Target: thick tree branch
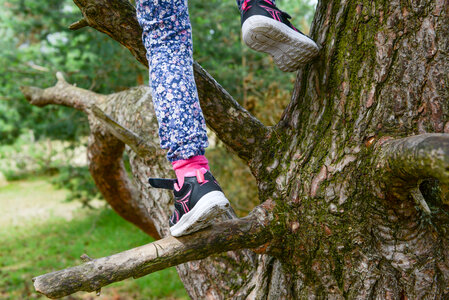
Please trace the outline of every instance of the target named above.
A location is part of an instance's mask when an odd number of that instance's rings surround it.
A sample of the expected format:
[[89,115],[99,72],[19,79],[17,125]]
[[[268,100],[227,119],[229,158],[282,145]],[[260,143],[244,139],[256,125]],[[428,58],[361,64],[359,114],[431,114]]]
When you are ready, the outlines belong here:
[[74,2],[79,8],[84,16],[84,20],[89,24],[89,26],[101,32],[106,34],[123,45],[131,51],[132,55],[136,57],[137,60],[147,67],[146,52],[142,44],[141,38],[142,32],[137,20],[135,9],[129,1],[125,0],[115,0],[111,1],[107,0],[74,0]]
[[20,89],[30,104],[41,107],[51,104],[61,105],[74,108],[89,114],[92,113],[113,135],[124,143],[131,147],[140,157],[145,157],[161,151],[160,149],[152,146],[134,133],[122,126],[112,119],[100,108],[96,105],[105,101],[106,96],[73,86],[66,82],[62,74],[58,71],[57,76],[58,81],[55,86],[46,89],[24,86]]
[[[91,134],[88,147],[89,165],[89,169],[94,180],[101,193],[114,210],[122,217],[135,225],[146,233],[155,238],[161,238],[152,221],[146,208],[139,204],[138,195],[133,184],[130,180],[124,167],[122,158],[125,147],[124,143],[118,139],[109,131],[105,131],[101,124],[92,114],[92,108],[96,111],[96,115],[101,115],[100,110],[96,105],[106,105],[108,96],[97,94],[74,86],[67,83],[64,79],[61,73],[57,74],[58,81],[55,86],[46,89],[42,89],[34,87],[22,87],[22,92],[30,103],[37,106],[43,106],[51,104],[62,105],[75,108],[88,114],[90,123]],[[138,141],[138,145],[130,145],[141,152],[150,148],[147,144]]]
[[417,181],[421,179],[430,178],[435,178],[446,184],[449,184],[449,134],[431,134],[429,133],[385,142],[381,148],[381,158],[378,162],[380,166],[388,168],[388,173],[393,178],[401,178],[405,180]]
[[51,298],[59,298],[80,291],[92,292],[111,283],[123,280],[130,277],[138,278],[147,274],[186,262],[202,259],[211,255],[237,249],[254,248],[267,242],[271,237],[269,226],[271,215],[263,204],[253,210],[250,215],[244,218],[228,220],[214,225],[206,229],[187,236],[178,238],[170,237],[136,248],[110,256],[93,260],[78,266],[39,276],[33,279],[35,288],[39,292]]
[[[251,159],[253,154],[261,151],[260,146],[269,132],[267,128],[234,100],[213,78],[196,63],[194,63],[194,71],[201,104],[207,123],[217,134],[219,138],[239,155],[243,159],[247,161]],[[129,49],[139,62],[148,67],[146,56],[146,51],[141,40],[142,30],[138,23],[134,7],[126,0],[74,0],[75,4],[79,7],[89,25],[99,31],[105,33]]]
[[431,134],[429,133],[400,139],[387,141],[380,147],[375,161],[376,173],[374,176],[379,176],[386,188],[395,194],[399,198],[409,195],[403,191],[408,190],[413,197],[420,205],[424,211],[429,212],[427,204],[423,203],[421,198],[417,193],[416,188],[422,180],[430,178],[438,179],[441,185],[449,185],[449,134]]
[[215,131],[219,138],[239,155],[244,161],[249,161],[253,155],[261,150],[262,141],[266,140],[270,130],[234,100],[231,95],[216,82],[198,63],[194,64],[195,77],[202,109],[205,115],[206,121],[209,127]]
[[133,183],[130,179],[124,166],[123,160],[124,144],[109,132],[104,132],[103,128],[91,128],[92,133],[90,137],[87,151],[89,159],[89,170],[95,182],[101,193],[108,203],[121,217],[135,225],[149,235],[156,239],[161,238],[153,223],[146,208],[140,204],[139,195]]

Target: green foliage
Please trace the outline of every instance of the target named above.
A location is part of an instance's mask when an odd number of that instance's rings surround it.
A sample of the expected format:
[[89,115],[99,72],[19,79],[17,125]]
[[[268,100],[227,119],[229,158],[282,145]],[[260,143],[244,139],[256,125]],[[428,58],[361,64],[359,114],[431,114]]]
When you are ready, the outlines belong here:
[[34,137],[33,132],[29,131],[25,134],[23,134],[18,137],[12,145],[0,145],[0,170],[9,181],[22,179],[31,176],[46,174],[51,174],[55,173],[64,160],[64,153],[57,153],[60,151],[63,152],[65,147],[59,142],[57,146],[49,140],[47,140],[36,142]]
[[[79,256],[85,252],[92,257],[103,257],[151,242],[148,236],[132,225],[121,218],[110,209],[93,211],[88,214],[79,212],[72,221],[68,222],[64,219],[53,217],[43,223],[39,220],[23,224],[19,227],[7,226],[0,228],[0,299],[46,299],[36,294],[32,286],[32,277],[41,274],[81,263]],[[124,299],[128,294],[130,299],[188,299],[182,284],[174,268],[169,268],[135,280],[131,279],[105,287],[102,292],[108,299],[116,299],[117,292]],[[69,299],[86,299],[83,293],[74,295]]]
[[8,181],[13,181],[38,176],[55,175],[51,182],[57,187],[69,191],[66,201],[79,201],[85,206],[90,207],[89,201],[102,198],[85,164],[80,165],[79,160],[84,160],[85,154],[85,147],[76,147],[73,143],[48,140],[39,141],[35,141],[31,131],[26,134],[21,135],[13,144],[9,145],[0,146],[0,171]]
[[[30,105],[25,101],[18,88],[22,85],[29,85],[43,87],[54,85],[55,80],[54,75],[56,71],[64,71],[70,81],[81,87],[102,93],[109,93],[142,83],[147,71],[130,55],[129,51],[108,37],[90,28],[72,32],[67,29],[68,25],[82,17],[79,10],[70,0],[52,0],[41,2],[29,0],[0,0],[0,74],[0,124],[0,143],[11,143],[26,130],[33,129],[36,139],[46,138],[75,141],[80,136],[87,134],[87,123],[84,115],[70,108],[56,107],[38,108]],[[227,89],[243,104],[259,117],[272,114],[272,104],[266,111],[260,107],[274,98],[269,90],[289,91],[294,74],[283,73],[275,68],[271,60],[267,55],[254,52],[241,44],[240,35],[240,16],[234,1],[209,1],[193,0],[189,3],[194,33],[194,57]],[[279,0],[278,5],[292,15],[294,22],[306,32],[313,12],[313,7],[305,1]],[[287,101],[272,101],[278,114],[285,105]],[[275,120],[265,119],[270,125]]]
[[104,35],[90,28],[72,32],[67,29],[68,25],[79,19],[82,15],[71,0],[52,0],[40,2],[29,0],[0,0],[0,74],[0,111],[0,140],[2,144],[11,143],[21,134],[29,129],[33,130],[36,139],[47,138],[76,141],[79,137],[88,133],[86,117],[81,113],[70,108],[54,107],[37,108],[28,104],[20,92],[19,86],[26,85],[45,87],[55,84],[55,71],[62,71],[67,75],[70,82],[75,82],[78,86],[98,92],[109,93],[140,84],[142,76],[147,72],[130,54],[128,50]]
[[63,166],[58,169],[58,174],[53,178],[52,182],[57,188],[64,189],[68,190],[70,192],[67,197],[65,201],[72,201],[76,200],[82,203],[84,207],[92,208],[90,202],[96,199],[102,199],[102,196],[95,184],[91,176],[87,166],[73,166],[69,165],[67,166]]

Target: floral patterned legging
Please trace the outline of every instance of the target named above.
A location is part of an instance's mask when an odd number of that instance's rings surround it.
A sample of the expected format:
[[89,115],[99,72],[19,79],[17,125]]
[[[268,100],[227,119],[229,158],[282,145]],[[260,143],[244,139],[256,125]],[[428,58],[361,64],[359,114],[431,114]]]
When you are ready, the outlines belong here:
[[[149,66],[149,79],[154,106],[159,125],[159,135],[162,148],[168,150],[167,157],[169,161],[184,160],[197,155],[204,155],[208,142],[204,117],[199,103],[197,90],[193,75],[192,40],[192,34],[188,11],[187,0],[136,0],[138,22],[143,29],[143,42],[146,49]],[[240,10],[243,0],[236,0]]]

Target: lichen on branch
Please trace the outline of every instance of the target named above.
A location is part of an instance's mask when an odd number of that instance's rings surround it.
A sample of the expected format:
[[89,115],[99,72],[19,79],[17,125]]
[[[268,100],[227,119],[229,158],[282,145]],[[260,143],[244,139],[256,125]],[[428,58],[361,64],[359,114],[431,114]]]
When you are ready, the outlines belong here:
[[267,242],[271,237],[269,224],[271,220],[270,212],[262,205],[257,207],[245,218],[228,220],[215,224],[208,228],[190,235],[178,238],[168,237],[155,242],[106,257],[92,260],[78,266],[42,275],[33,279],[36,291],[50,298],[58,298],[72,294],[78,291],[85,291],[90,292],[95,291],[106,285],[132,277],[137,278],[159,270],[190,261],[202,259],[211,255],[237,249],[254,248]]

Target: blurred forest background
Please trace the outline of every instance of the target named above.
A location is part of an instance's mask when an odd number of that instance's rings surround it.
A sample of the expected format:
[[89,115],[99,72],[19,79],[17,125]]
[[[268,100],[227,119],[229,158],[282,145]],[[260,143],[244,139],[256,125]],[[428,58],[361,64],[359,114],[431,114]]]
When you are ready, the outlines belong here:
[[[0,0],[0,251],[0,299],[21,299],[40,298],[32,290],[31,277],[76,263],[78,256],[85,252],[94,257],[104,256],[149,242],[149,238],[108,209],[97,190],[87,168],[86,151],[88,124],[85,116],[72,109],[55,106],[40,108],[29,105],[19,90],[20,86],[50,87],[56,83],[55,74],[59,70],[65,74],[67,81],[98,93],[111,94],[137,85],[148,84],[148,71],[131,56],[129,51],[108,37],[90,28],[71,32],[67,27],[82,16],[71,0]],[[240,17],[235,1],[201,0],[190,0],[189,5],[194,41],[194,58],[242,105],[267,125],[275,124],[290,99],[295,73],[282,73],[277,69],[269,56],[254,52],[243,45],[240,36]],[[257,201],[257,190],[249,170],[214,137],[207,152],[212,168],[240,216],[245,215]],[[173,268],[136,280],[115,284],[99,299],[183,299],[188,298]],[[317,3],[313,0],[277,0],[277,5],[291,15],[294,24],[307,34]],[[79,295],[69,299],[90,299],[91,295]]]

